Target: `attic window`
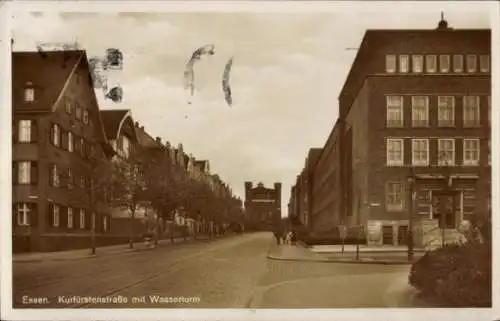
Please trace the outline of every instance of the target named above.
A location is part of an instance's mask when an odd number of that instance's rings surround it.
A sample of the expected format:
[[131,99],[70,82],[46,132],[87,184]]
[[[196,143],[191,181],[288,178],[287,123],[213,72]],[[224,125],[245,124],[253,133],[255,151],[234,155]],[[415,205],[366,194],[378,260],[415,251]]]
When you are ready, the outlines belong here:
[[25,102],[33,102],[34,100],[34,88],[25,88],[24,91],[24,98]]

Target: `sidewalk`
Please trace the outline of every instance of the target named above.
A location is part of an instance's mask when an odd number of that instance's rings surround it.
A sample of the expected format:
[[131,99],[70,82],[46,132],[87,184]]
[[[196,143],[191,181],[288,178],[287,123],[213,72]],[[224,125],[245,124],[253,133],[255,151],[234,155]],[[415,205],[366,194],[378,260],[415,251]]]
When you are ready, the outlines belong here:
[[[359,252],[385,252],[389,253],[400,252],[407,252],[409,247],[405,246],[395,246],[387,245],[375,246],[371,246],[364,244],[359,246]],[[342,253],[342,245],[316,245],[309,247],[309,250],[316,253]],[[344,253],[356,252],[356,245],[344,245]],[[415,248],[414,251],[417,252],[425,252],[425,249],[419,248]]]
[[[48,261],[63,261],[83,259],[89,259],[110,256],[121,255],[129,253],[149,250],[153,250],[155,246],[146,246],[144,242],[134,242],[134,249],[130,249],[128,243],[116,245],[99,247],[96,248],[96,255],[91,255],[91,248],[54,252],[37,252],[13,254],[12,258],[12,262],[26,263]],[[173,245],[197,241],[208,240],[206,235],[198,235],[196,240],[189,236],[184,242],[184,237],[175,237]],[[171,241],[170,238],[160,239],[156,247],[172,245]],[[212,239],[220,239],[229,235],[224,235],[222,236],[215,237]]]
[[[268,259],[290,261],[302,261],[330,263],[346,263],[369,264],[384,264],[397,265],[401,264],[406,265],[410,264],[407,258],[407,249],[397,248],[392,247],[377,250],[365,246],[362,252],[360,246],[359,258],[356,257],[356,251],[355,246],[346,246],[342,255],[340,247],[337,252],[327,251],[315,251],[301,246],[291,245],[282,245],[278,246],[273,244],[268,254]],[[415,260],[419,259],[425,252],[421,250],[417,250],[414,255]]]

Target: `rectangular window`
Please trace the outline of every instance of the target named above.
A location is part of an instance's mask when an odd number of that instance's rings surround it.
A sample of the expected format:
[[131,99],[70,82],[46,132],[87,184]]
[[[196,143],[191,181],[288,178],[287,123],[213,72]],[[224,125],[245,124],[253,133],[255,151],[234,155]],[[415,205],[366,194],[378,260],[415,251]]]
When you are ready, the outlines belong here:
[[386,55],[386,72],[389,73],[395,73],[396,69],[396,55]]
[[78,103],[75,103],[76,108],[75,109],[75,116],[77,120],[81,120],[82,116],[82,109]]
[[61,129],[59,125],[57,124],[53,124],[52,131],[52,139],[51,139],[54,146],[60,147],[61,145]]
[[443,127],[447,127],[454,126],[455,120],[454,103],[455,105],[454,96],[438,96],[438,126]]
[[85,154],[85,142],[84,138],[80,138],[80,152],[83,157]]
[[438,165],[443,166],[450,166],[455,165],[455,140],[453,139],[438,139]]
[[26,88],[24,91],[24,101],[27,102],[33,102],[34,100],[34,89],[32,88]]
[[454,72],[458,73],[462,73],[463,71],[463,55],[453,55],[453,68]]
[[409,56],[407,55],[400,55],[399,58],[399,71],[402,73],[408,73],[409,69]]
[[440,72],[443,73],[448,73],[450,70],[450,56],[448,55],[440,55],[439,58],[439,64]]
[[479,102],[480,104],[479,96],[463,96],[463,123],[464,127],[475,127],[480,125],[480,109]]
[[386,207],[388,211],[402,211],[404,208],[404,184],[397,182],[388,182],[386,185]]
[[59,187],[59,175],[58,168],[56,164],[53,164],[51,167],[50,180],[51,186],[58,187]]
[[491,165],[491,140],[488,140],[488,165]]
[[464,139],[463,144],[463,164],[465,165],[476,166],[479,164],[479,139]]
[[468,73],[472,73],[476,72],[477,68],[477,59],[476,55],[467,55],[467,61],[466,59],[467,65],[467,71]]
[[429,144],[428,139],[412,139],[412,164],[415,166],[427,166],[429,163]]
[[107,216],[104,216],[103,219],[103,231],[106,232],[107,232],[108,228],[108,221]]
[[404,140],[402,139],[394,139],[388,138],[386,143],[387,161],[387,166],[400,166],[404,165]]
[[490,56],[488,55],[481,55],[480,58],[480,71],[484,73],[486,73],[490,72]]
[[26,203],[18,203],[17,206],[17,224],[20,226],[26,226],[30,225],[30,213],[33,209],[32,204]]
[[416,73],[421,73],[423,70],[423,56],[421,55],[413,55],[412,58],[412,62],[413,72]]
[[85,184],[86,182],[85,177],[86,176],[82,175],[80,177],[80,186],[81,188],[85,188],[86,184]]
[[85,210],[81,209],[80,212],[79,218],[80,224],[80,229],[84,229],[85,227],[85,214],[86,216]]
[[403,96],[387,96],[386,99],[387,106],[386,110],[387,114],[387,127],[404,127],[403,114]]
[[53,207],[53,217],[52,226],[54,227],[58,227],[59,225],[60,219],[59,215],[60,213],[60,209],[59,205],[54,204]]
[[89,115],[87,110],[84,110],[83,113],[83,120],[84,124],[88,124],[89,117],[88,119],[88,117]]
[[20,120],[18,124],[18,141],[21,143],[31,143],[32,141],[32,125],[33,121],[31,120]]
[[427,96],[412,96],[412,127],[424,127],[428,126],[429,101]]
[[428,73],[435,73],[437,69],[437,56],[435,55],[427,55],[426,58],[426,69]]
[[490,127],[491,125],[491,96],[488,96],[488,123]]
[[18,162],[18,183],[21,184],[30,184],[31,182],[31,162],[29,161],[22,161]]
[[72,189],[74,185],[74,180],[73,173],[71,168],[68,168],[67,177],[68,183],[67,181],[68,185],[68,189]]
[[72,114],[73,110],[73,106],[72,102],[68,97],[65,101],[65,109],[68,114]]
[[73,209],[72,207],[68,207],[67,212],[68,216],[67,214],[67,227],[69,228],[73,228],[73,219],[74,221],[73,214]]
[[74,150],[74,135],[70,132],[68,132],[68,150],[69,152],[73,152]]

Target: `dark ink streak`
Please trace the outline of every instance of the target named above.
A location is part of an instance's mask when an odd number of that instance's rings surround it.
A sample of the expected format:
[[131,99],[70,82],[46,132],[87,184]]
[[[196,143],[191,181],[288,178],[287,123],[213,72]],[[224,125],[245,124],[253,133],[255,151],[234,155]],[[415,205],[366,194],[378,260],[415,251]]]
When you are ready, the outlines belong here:
[[115,48],[108,48],[106,52],[106,66],[105,70],[107,68],[115,70],[122,70],[123,64],[123,55],[120,50],[119,50]]
[[230,83],[229,84],[230,79],[230,75],[231,69],[233,62],[233,57],[231,57],[226,64],[223,75],[222,84],[223,91],[225,96],[226,103],[231,107],[232,105],[232,99]]
[[[190,59],[186,65],[186,68],[184,74],[184,86],[186,90],[189,90],[190,95],[193,96],[194,94],[194,63],[199,60],[201,60],[201,57],[207,55],[215,55],[215,49],[214,45],[206,45],[199,48],[193,52]],[[187,104],[191,104],[190,100]]]

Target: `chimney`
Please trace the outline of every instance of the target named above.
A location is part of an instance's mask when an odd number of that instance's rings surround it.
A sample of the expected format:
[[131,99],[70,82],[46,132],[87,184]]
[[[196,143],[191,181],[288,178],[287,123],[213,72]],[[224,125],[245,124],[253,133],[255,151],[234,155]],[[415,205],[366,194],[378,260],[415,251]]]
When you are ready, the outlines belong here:
[[156,137],[156,142],[160,144],[161,144],[161,138],[160,137]]
[[135,123],[135,127],[138,128],[139,128],[139,122],[136,121]]
[[144,126],[141,126],[140,129],[143,130],[144,130]]

